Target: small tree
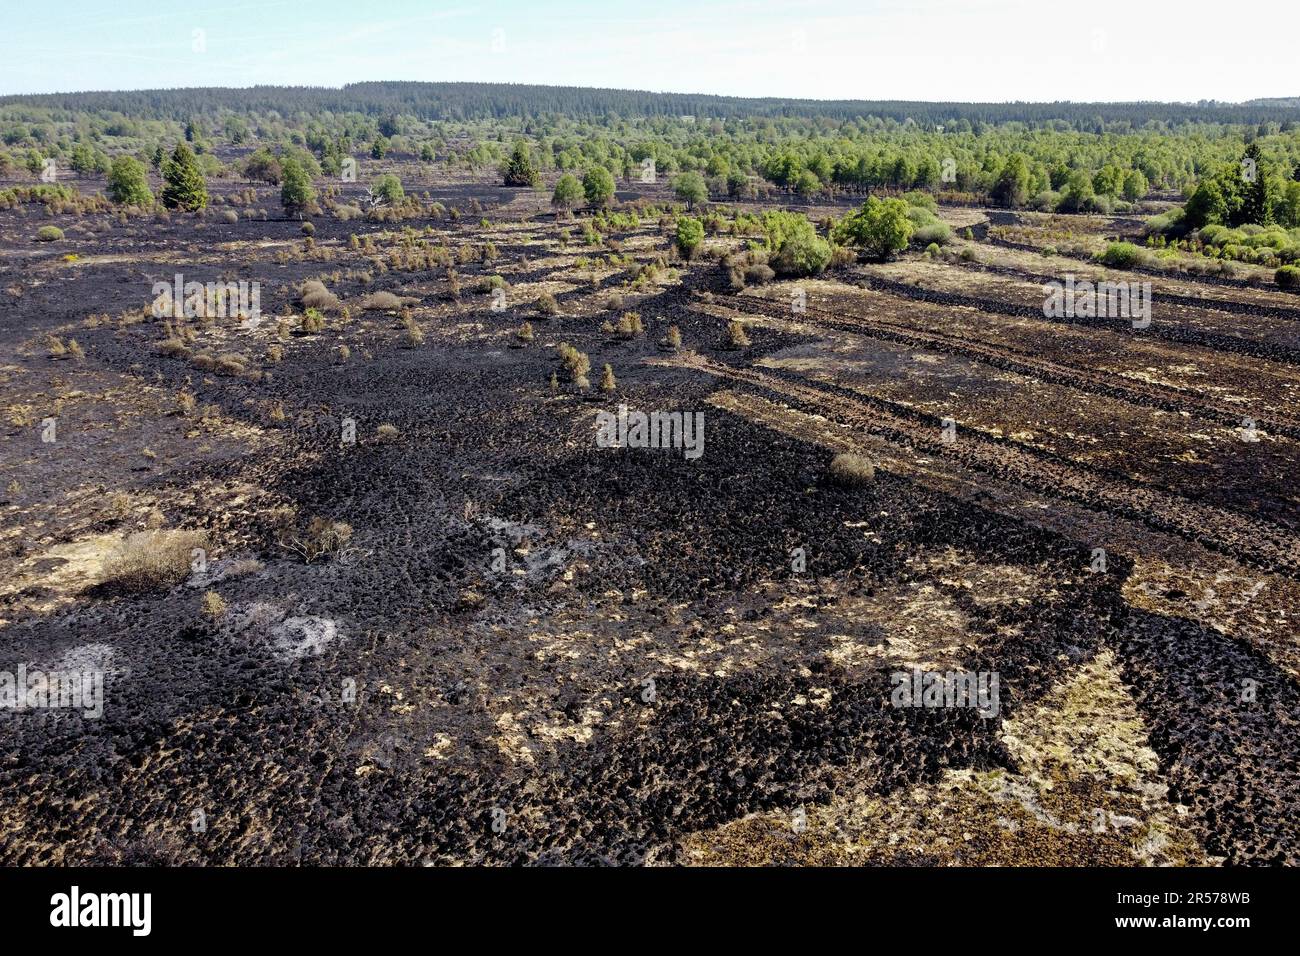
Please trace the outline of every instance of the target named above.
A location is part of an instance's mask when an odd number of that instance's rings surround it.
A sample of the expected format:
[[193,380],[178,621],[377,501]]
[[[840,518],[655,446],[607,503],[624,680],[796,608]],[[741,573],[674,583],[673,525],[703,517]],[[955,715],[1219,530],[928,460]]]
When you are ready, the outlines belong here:
[[287,214],[297,216],[306,211],[314,201],[316,193],[311,184],[310,178],[295,158],[286,158],[282,165],[282,178],[281,201]]
[[695,206],[708,201],[708,190],[703,178],[697,172],[691,171],[684,173],[677,177],[673,184],[674,192],[678,199],[686,203],[688,210],[694,210]]
[[540,175],[535,166],[529,149],[526,143],[521,140],[516,142],[510,157],[502,168],[503,179],[505,186],[537,188],[540,184]]
[[149,188],[144,165],[132,157],[120,156],[113,161],[110,171],[106,191],[111,200],[121,205],[148,206],[153,205],[154,197]]
[[164,186],[162,192],[162,202],[167,208],[195,211],[205,208],[208,204],[208,194],[204,177],[196,156],[185,143],[178,143],[169,159],[164,165]]
[[583,181],[583,190],[590,205],[598,207],[603,207],[611,201],[614,195],[615,183],[612,175],[605,167],[593,166],[585,175]]
[[395,205],[401,203],[405,197],[403,186],[397,176],[392,174],[386,174],[377,178],[372,186],[372,195],[390,205]]
[[991,198],[998,204],[1013,208],[1021,206],[1027,201],[1030,187],[1030,174],[1024,156],[1015,152],[1008,159],[991,191]]
[[690,259],[704,239],[704,230],[703,225],[697,218],[683,217],[677,220],[675,243],[683,258]]
[[564,213],[569,213],[575,207],[580,204],[584,197],[583,187],[576,177],[570,174],[563,174],[557,182],[551,201],[552,205]]
[[254,152],[244,163],[244,176],[251,180],[261,181],[273,185],[280,184],[284,172],[279,161],[268,149],[264,147]]
[[906,248],[915,227],[907,216],[908,208],[905,201],[898,199],[879,199],[870,196],[860,210],[840,221],[836,226],[833,234],[838,242],[862,249],[870,258],[883,261],[896,252]]

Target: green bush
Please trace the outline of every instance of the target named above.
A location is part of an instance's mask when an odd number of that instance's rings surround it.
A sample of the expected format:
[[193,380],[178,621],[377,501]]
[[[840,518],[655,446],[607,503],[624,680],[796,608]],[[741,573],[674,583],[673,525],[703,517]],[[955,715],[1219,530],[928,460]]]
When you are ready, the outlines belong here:
[[1142,264],[1147,261],[1147,255],[1143,249],[1131,243],[1125,242],[1115,242],[1109,244],[1104,253],[1100,256],[1100,260],[1103,264],[1114,268],[1125,269],[1130,269]]
[[926,246],[934,244],[945,245],[953,242],[953,235],[950,227],[946,223],[936,222],[919,227],[911,237],[911,242],[920,246]]
[[1293,265],[1287,265],[1278,269],[1275,274],[1275,280],[1280,289],[1293,290],[1300,288],[1300,268]]
[[46,242],[59,241],[64,239],[64,234],[62,230],[57,227],[48,225],[40,228],[36,235],[37,241]]

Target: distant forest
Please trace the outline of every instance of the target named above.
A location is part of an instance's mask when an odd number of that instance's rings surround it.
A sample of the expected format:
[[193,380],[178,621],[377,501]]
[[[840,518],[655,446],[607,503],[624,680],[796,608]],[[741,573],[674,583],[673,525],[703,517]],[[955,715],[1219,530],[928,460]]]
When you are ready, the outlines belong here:
[[339,88],[262,86],[245,89],[209,88],[0,96],[0,107],[28,105],[41,109],[117,112],[140,118],[180,121],[221,109],[244,113],[355,112],[368,115],[405,114],[425,120],[457,121],[541,117],[557,113],[576,119],[694,116],[703,119],[822,117],[833,120],[875,117],[930,126],[949,125],[965,130],[984,124],[1021,123],[1096,132],[1125,122],[1137,129],[1151,123],[1293,124],[1300,114],[1295,99],[1258,100],[1245,104],[1224,104],[1211,101],[1192,104],[1142,103],[937,103],[898,101],[842,100],[829,101],[776,98],[752,98],[553,86],[480,83],[367,82]]

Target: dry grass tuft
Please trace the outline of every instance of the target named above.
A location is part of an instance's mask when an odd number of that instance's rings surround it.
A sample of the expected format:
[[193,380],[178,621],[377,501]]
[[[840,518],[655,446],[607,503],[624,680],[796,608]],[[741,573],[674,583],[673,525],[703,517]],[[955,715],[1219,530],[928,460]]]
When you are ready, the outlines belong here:
[[836,482],[842,486],[851,487],[866,485],[873,481],[875,472],[874,465],[865,457],[851,453],[842,453],[836,455],[832,460],[829,467],[829,473]]
[[189,578],[195,550],[207,551],[209,546],[207,535],[199,531],[157,529],[130,534],[109,556],[104,565],[104,582],[124,591],[135,593],[174,587]]

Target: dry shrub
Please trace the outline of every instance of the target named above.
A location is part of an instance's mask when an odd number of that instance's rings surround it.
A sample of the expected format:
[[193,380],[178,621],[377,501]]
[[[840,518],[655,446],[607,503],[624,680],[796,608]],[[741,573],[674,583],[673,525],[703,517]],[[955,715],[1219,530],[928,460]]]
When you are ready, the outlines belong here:
[[835,456],[830,463],[829,470],[831,477],[840,485],[850,487],[865,485],[873,481],[875,470],[873,464],[865,457],[852,453],[842,453]]
[[201,603],[201,609],[204,617],[214,624],[218,621],[227,613],[227,605],[223,598],[215,591],[210,590],[205,593]]
[[378,291],[365,296],[360,303],[362,309],[369,311],[389,311],[399,309],[408,301],[392,293],[385,291]]
[[342,307],[341,303],[337,296],[326,288],[323,283],[318,280],[307,280],[301,286],[299,292],[299,300],[303,307],[323,311],[339,311]]
[[352,537],[352,527],[346,523],[318,517],[311,520],[306,530],[299,534],[285,534],[280,541],[287,549],[297,554],[307,563],[322,558],[336,558],[344,553]]
[[199,549],[206,551],[209,547],[207,535],[202,532],[172,529],[159,529],[133,533],[121,542],[105,561],[103,579],[105,583],[124,591],[136,593],[160,589],[169,589],[186,580],[190,574],[194,550]]
[[556,298],[550,293],[543,293],[537,301],[536,306],[538,313],[545,316],[553,316],[559,313],[559,308]]

